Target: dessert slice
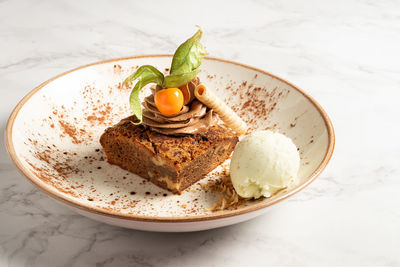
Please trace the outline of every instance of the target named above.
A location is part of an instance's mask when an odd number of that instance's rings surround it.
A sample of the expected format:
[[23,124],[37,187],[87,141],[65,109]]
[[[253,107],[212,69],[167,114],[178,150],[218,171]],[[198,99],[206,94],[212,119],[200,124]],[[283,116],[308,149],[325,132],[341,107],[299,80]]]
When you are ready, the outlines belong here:
[[117,165],[142,177],[163,188],[171,191],[174,193],[179,193],[202,178],[209,172],[215,168],[223,162],[229,157],[238,141],[238,137],[229,129],[222,125],[213,125],[206,131],[186,136],[167,135],[159,133],[141,125],[134,125],[132,122],[136,120],[135,115],[122,120],[116,125],[106,129],[100,139],[100,142],[104,149],[109,163]]
[[[174,193],[179,193],[202,178],[209,172],[228,159],[238,141],[237,135],[244,134],[247,129],[246,124],[229,108],[201,83],[197,75],[200,70],[201,61],[206,54],[205,48],[200,42],[202,32],[200,28],[194,35],[179,46],[175,52],[169,70],[169,75],[165,75],[152,65],[142,65],[121,84],[132,88],[129,101],[133,116],[124,119],[116,125],[106,129],[100,140],[106,154],[108,162],[119,166],[149,180],[153,183]],[[154,84],[151,95],[147,96],[142,104],[139,96],[142,89],[149,83]],[[217,124],[217,114],[228,127]]]

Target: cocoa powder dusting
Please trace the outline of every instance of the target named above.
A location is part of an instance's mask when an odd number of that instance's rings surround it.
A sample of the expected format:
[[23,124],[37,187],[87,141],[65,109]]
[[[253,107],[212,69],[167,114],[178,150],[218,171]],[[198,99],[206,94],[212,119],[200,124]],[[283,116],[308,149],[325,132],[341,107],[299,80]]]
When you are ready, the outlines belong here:
[[258,128],[257,122],[262,121],[268,121],[270,114],[277,109],[277,104],[281,98],[286,97],[289,93],[289,91],[281,91],[276,87],[271,90],[265,87],[260,87],[254,86],[257,77],[257,73],[251,81],[242,81],[239,85],[234,81],[229,81],[224,90],[230,91],[231,96],[228,97],[227,102],[233,103],[232,108],[245,122],[249,124],[251,130]]
[[83,143],[82,142],[83,140],[78,139],[77,132],[77,128],[76,130],[75,126],[74,126],[63,120],[60,120],[58,121],[62,130],[64,134],[66,134],[72,138],[72,143],[77,144]]

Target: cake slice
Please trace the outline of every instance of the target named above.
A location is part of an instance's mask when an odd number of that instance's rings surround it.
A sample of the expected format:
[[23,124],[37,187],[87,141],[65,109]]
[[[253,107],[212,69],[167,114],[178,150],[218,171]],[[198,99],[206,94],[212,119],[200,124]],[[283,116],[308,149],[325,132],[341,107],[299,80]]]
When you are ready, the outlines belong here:
[[136,118],[132,116],[122,120],[114,126],[106,129],[100,139],[100,142],[104,149],[108,162],[117,165],[146,179],[158,186],[177,194],[181,192],[204,177],[208,173],[222,163],[229,157],[238,141],[238,137],[229,129],[222,125],[217,125],[210,127],[207,131],[191,135],[182,136],[164,135],[148,129],[150,128],[139,125],[135,125],[131,122]]

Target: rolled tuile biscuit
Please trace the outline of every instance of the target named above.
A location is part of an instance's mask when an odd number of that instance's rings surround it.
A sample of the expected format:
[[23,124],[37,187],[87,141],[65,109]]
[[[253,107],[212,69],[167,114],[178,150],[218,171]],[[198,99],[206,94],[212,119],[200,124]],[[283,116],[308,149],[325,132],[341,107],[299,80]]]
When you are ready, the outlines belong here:
[[200,83],[195,89],[195,95],[197,99],[208,107],[213,109],[226,124],[239,135],[247,133],[248,128],[245,122],[230,108],[222,101],[218,98],[209,90],[208,90],[206,86]]

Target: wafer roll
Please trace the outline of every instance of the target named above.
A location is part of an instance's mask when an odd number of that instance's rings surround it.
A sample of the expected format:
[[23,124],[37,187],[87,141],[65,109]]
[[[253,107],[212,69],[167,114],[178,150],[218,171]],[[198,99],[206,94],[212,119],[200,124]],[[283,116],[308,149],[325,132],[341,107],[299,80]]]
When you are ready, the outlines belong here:
[[197,99],[208,107],[213,109],[226,124],[239,135],[246,133],[248,128],[245,122],[230,108],[222,101],[209,90],[208,90],[206,86],[200,83],[195,89],[195,95]]

